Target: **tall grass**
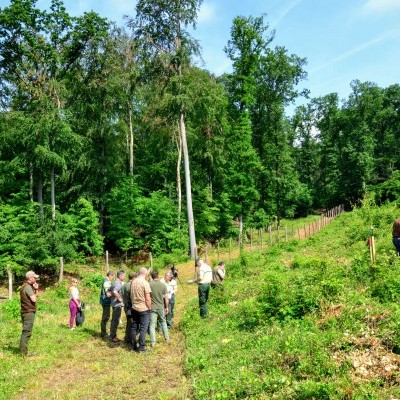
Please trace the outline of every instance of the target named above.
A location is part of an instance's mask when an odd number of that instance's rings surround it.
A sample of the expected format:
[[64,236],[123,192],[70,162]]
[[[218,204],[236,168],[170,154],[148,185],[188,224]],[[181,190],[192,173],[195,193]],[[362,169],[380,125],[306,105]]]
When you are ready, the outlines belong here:
[[[282,245],[252,254],[246,253],[228,269],[224,292],[212,292],[210,303],[211,317],[205,321],[199,319],[195,302],[187,309],[182,322],[186,337],[187,351],[185,369],[187,375],[192,378],[195,399],[391,399],[400,397],[400,359],[398,355],[400,348],[400,262],[391,243],[391,224],[399,212],[393,204],[379,208],[366,201],[362,207],[339,217],[321,232],[306,241]],[[377,243],[377,264],[371,265],[366,242],[372,227]]]

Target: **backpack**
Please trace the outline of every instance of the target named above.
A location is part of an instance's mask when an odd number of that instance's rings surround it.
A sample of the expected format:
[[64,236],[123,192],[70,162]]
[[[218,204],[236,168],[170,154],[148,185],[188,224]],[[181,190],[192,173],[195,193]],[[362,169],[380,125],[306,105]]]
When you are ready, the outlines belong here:
[[85,318],[85,316],[84,312],[81,307],[81,309],[78,312],[75,319],[76,326],[82,326],[84,322]]
[[100,295],[100,304],[103,305],[111,305],[111,296],[112,298],[111,286],[106,290],[104,286],[104,284],[107,280],[107,278],[105,278],[102,283]]

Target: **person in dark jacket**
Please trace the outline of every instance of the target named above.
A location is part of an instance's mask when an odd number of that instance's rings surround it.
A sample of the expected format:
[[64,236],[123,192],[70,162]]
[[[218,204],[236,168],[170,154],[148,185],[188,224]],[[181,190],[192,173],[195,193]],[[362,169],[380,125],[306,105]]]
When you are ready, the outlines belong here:
[[102,283],[100,295],[100,303],[102,306],[101,332],[101,337],[105,339],[105,338],[109,337],[107,333],[107,324],[110,318],[111,306],[111,295],[110,288],[115,275],[113,271],[108,271],[107,274]]
[[36,312],[38,290],[39,286],[36,280],[40,277],[32,271],[28,271],[25,276],[25,281],[22,286],[20,291],[21,309],[22,331],[20,340],[19,349],[20,353],[25,356],[29,356],[27,346],[32,333]]

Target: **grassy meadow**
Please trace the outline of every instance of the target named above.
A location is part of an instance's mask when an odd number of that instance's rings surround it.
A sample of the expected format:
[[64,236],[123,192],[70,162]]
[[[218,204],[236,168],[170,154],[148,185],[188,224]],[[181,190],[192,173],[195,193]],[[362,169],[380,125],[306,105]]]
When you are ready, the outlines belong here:
[[[306,240],[280,244],[261,252],[245,253],[228,268],[228,278],[223,292],[213,292],[210,304],[211,316],[206,322],[198,320],[195,299],[186,309],[182,323],[186,339],[185,373],[192,379],[194,399],[362,399],[391,400],[400,398],[400,273],[400,262],[391,243],[391,226],[398,210],[394,204],[379,208],[367,204],[351,213],[341,215],[315,236]],[[377,263],[371,266],[367,239],[372,226],[376,238]]]
[[[0,399],[154,399],[158,400],[203,399],[310,399],[362,399],[391,400],[400,399],[400,262],[391,243],[391,225],[399,210],[395,204],[379,208],[366,202],[363,207],[339,216],[321,231],[309,239],[284,242],[252,251],[248,248],[239,256],[232,251],[232,260],[227,266],[227,277],[223,290],[212,290],[209,303],[210,317],[204,321],[199,318],[196,287],[186,282],[193,277],[193,262],[183,262],[178,265],[181,280],[177,300],[176,325],[171,331],[171,345],[160,343],[146,355],[132,354],[126,345],[114,345],[99,338],[99,326],[101,309],[98,304],[99,288],[103,271],[99,265],[81,266],[66,266],[68,276],[79,276],[81,296],[88,306],[84,326],[71,332],[68,327],[68,280],[41,291],[38,303],[39,307],[29,348],[35,355],[29,359],[18,355],[18,342],[21,329],[18,298],[0,304]],[[372,226],[376,240],[377,262],[371,265],[367,241]],[[218,256],[211,252],[209,263],[215,264]],[[171,260],[161,260],[160,269]],[[117,335],[123,339],[123,325]],[[226,253],[220,257],[227,259]]]

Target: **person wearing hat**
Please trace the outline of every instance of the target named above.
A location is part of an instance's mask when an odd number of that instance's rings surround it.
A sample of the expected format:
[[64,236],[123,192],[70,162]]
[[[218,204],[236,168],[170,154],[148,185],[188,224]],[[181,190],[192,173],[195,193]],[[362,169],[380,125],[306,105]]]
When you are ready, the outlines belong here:
[[32,333],[36,311],[36,307],[39,284],[35,280],[40,277],[32,271],[28,271],[25,276],[25,281],[22,286],[20,291],[21,307],[22,330],[19,347],[19,350],[22,355],[28,356],[28,350],[27,346]]
[[212,282],[212,270],[210,266],[204,262],[202,258],[196,258],[196,264],[198,268],[197,277],[196,281],[198,285],[198,292],[200,312],[200,317],[204,318],[208,317],[208,309],[207,304],[209,295],[211,280]]

